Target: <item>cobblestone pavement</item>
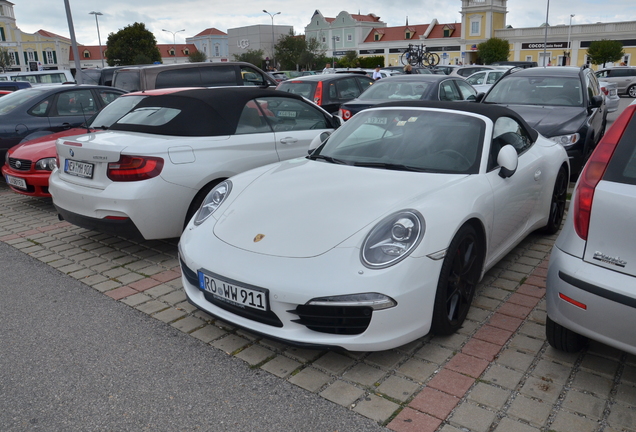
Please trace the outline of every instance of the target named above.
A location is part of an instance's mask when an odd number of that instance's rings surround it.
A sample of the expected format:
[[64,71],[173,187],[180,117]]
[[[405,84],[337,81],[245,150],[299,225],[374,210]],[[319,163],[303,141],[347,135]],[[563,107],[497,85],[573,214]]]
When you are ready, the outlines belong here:
[[540,431],[581,432],[636,431],[636,357],[595,342],[580,354],[564,354],[549,347],[544,337],[546,311],[544,298],[547,261],[555,236],[531,235],[486,274],[478,289],[467,320],[460,332],[448,337],[425,337],[397,349],[372,353],[348,353],[302,349],[259,337],[213,318],[188,304],[182,289],[177,252],[177,240],[137,242],[76,227],[58,219],[51,200],[30,198],[12,192],[0,181],[0,240],[79,280],[103,294],[151,316],[243,361],[365,416],[394,431],[443,432],[471,431],[522,432]]

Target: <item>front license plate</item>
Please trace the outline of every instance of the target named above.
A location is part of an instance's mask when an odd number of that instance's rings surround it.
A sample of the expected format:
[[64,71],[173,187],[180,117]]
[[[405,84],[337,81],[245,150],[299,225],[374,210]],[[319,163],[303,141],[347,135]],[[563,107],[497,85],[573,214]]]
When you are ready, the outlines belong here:
[[93,179],[93,174],[94,164],[81,162],[67,159],[66,158],[65,163],[64,172],[70,175],[73,175],[79,177]]
[[268,301],[267,292],[255,289],[245,287],[225,281],[198,270],[199,285],[200,289],[210,293],[217,298],[232,304],[263,311],[268,311]]
[[21,178],[14,177],[9,175],[6,175],[6,182],[10,185],[16,188],[26,190],[27,188],[27,184],[25,180]]
[[278,111],[278,116],[281,117],[294,118],[297,116],[297,112],[295,111]]

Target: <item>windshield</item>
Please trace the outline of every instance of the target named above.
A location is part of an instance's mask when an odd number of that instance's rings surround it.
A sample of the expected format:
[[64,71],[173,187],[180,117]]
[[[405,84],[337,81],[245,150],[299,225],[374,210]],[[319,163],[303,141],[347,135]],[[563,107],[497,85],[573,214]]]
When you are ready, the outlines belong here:
[[29,89],[27,90],[20,90],[4,96],[0,100],[0,115],[5,115],[11,113],[15,109],[23,104],[36,99],[40,97],[49,90],[43,89],[40,90],[36,89]]
[[546,106],[572,106],[583,107],[583,95],[579,78],[563,77],[555,77],[517,76],[511,75],[495,84],[484,100],[485,103],[509,104],[535,105]]
[[97,129],[104,129],[109,127],[136,106],[139,102],[148,96],[138,95],[140,96],[129,96],[119,97],[101,110],[90,122],[90,127]]
[[372,86],[371,86],[359,96],[358,100],[420,100],[431,84],[430,82],[392,81],[385,81],[379,80]]
[[478,173],[483,143],[485,127],[484,121],[470,114],[445,111],[401,108],[386,108],[363,111],[355,116],[339,129],[320,147],[309,157],[335,163],[378,168],[441,173],[456,173],[471,174]]

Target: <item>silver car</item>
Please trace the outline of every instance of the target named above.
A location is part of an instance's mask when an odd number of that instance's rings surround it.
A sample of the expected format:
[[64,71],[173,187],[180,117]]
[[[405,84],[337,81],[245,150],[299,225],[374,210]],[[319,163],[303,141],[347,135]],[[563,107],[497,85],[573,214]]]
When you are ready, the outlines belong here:
[[599,70],[595,73],[599,80],[616,83],[619,96],[620,95],[626,95],[630,97],[636,97],[636,67],[618,66],[616,67],[607,68]]
[[548,342],[557,349],[573,353],[582,349],[589,338],[636,355],[636,247],[636,231],[634,227],[634,216],[636,211],[636,101],[625,109],[605,135],[591,156],[577,182],[566,221],[552,251],[547,275],[547,315],[546,334]]
[[618,96],[617,83],[600,80],[599,81],[600,88],[605,97],[606,108],[608,113],[611,113],[617,111],[620,101],[620,97]]

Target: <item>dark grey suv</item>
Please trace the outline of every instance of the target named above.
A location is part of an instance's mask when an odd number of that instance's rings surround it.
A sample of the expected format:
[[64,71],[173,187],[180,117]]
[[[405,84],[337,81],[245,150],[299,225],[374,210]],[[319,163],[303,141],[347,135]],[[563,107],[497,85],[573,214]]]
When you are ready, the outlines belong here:
[[520,114],[528,124],[544,136],[564,146],[569,156],[572,174],[575,179],[588,157],[605,132],[607,111],[598,81],[593,71],[585,66],[581,68],[573,67],[537,67],[525,69],[512,69],[499,79],[482,99],[481,103],[505,105]]

